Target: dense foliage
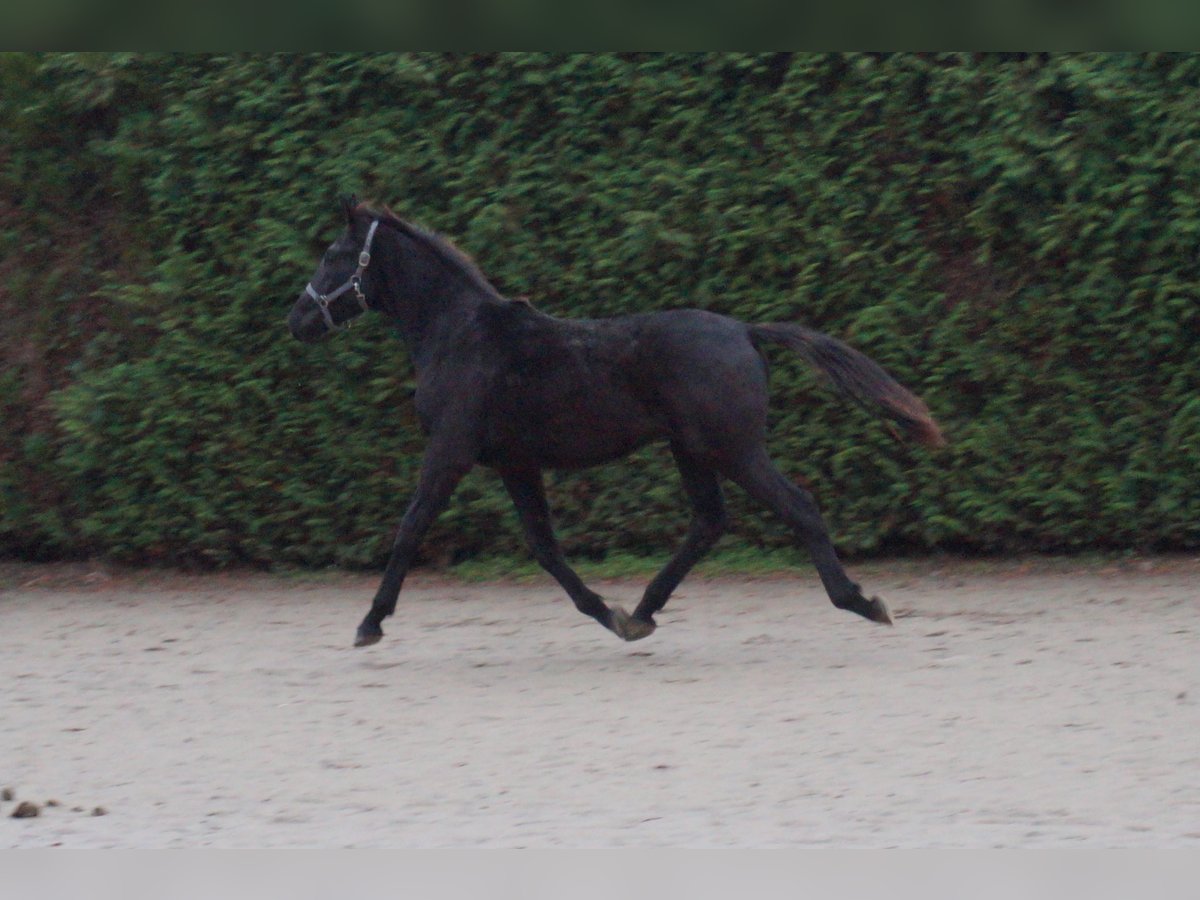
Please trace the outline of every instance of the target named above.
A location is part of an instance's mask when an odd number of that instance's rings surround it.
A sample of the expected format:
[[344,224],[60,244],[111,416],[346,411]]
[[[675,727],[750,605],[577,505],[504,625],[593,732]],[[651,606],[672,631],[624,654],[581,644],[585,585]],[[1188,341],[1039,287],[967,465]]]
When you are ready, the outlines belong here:
[[[952,443],[933,453],[896,443],[876,420],[828,394],[797,360],[773,352],[772,451],[788,474],[811,482],[842,548],[858,553],[941,547],[981,550],[1200,547],[1200,115],[1200,57],[1189,55],[473,55],[227,56],[7,54],[0,66],[0,552],[34,558],[89,553],[140,561],[373,565],[382,561],[412,485],[420,442],[410,405],[411,371],[402,347],[379,318],[314,348],[290,340],[282,319],[338,227],[334,196],[356,190],[454,238],[501,288],[557,315],[592,316],[676,306],[699,306],[755,321],[794,320],[842,337],[879,360],[926,399]],[[665,452],[651,447],[623,465],[551,478],[551,498],[570,551],[665,551],[681,537],[688,513]],[[516,550],[520,535],[496,478],[483,470],[469,477],[426,545],[431,559]],[[735,496],[739,541],[776,546],[791,538]]]

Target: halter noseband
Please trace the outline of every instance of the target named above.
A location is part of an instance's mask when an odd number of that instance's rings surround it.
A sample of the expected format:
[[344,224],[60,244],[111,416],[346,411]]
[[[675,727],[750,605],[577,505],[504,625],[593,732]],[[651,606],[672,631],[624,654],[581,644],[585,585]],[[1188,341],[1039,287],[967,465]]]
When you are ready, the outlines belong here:
[[329,294],[319,294],[310,282],[306,287],[306,293],[315,300],[324,318],[328,331],[335,331],[348,326],[340,326],[335,323],[329,308],[330,303],[348,291],[353,290],[363,312],[370,310],[361,287],[362,276],[370,261],[370,249],[380,220],[374,220],[370,225],[363,248],[359,255],[357,268],[348,280]]

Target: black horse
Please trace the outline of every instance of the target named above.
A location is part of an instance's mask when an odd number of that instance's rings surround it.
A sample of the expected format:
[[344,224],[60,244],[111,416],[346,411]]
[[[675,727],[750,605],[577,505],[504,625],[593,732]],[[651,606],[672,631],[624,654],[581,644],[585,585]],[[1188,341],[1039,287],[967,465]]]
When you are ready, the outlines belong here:
[[[381,621],[394,612],[400,587],[421,540],[464,475],[478,462],[497,471],[513,500],[534,557],[567,591],[577,608],[629,642],[648,636],[656,627],[654,616],[693,566],[728,527],[720,479],[729,479],[781,516],[807,546],[832,604],[880,623],[892,623],[886,605],[878,598],[866,599],[841,566],[812,496],[778,472],[765,450],[768,370],[759,346],[776,342],[797,352],[848,396],[896,423],[910,438],[932,446],[942,443],[941,432],[922,401],[892,379],[879,365],[832,337],[792,324],[749,324],[694,308],[594,320],[556,318],[500,294],[467,256],[446,240],[383,210],[372,209],[350,198],[342,202],[347,227],[326,253],[287,319],[294,338],[315,342],[368,309],[393,319],[409,348],[416,371],[415,411],[428,439],[416,492],[401,522],[380,587],[357,633],[356,646],[373,644],[382,637]],[[682,547],[651,582],[633,613],[609,606],[567,564],[554,535],[541,477],[543,469],[587,467],[613,461],[656,439],[668,441],[694,514]]]

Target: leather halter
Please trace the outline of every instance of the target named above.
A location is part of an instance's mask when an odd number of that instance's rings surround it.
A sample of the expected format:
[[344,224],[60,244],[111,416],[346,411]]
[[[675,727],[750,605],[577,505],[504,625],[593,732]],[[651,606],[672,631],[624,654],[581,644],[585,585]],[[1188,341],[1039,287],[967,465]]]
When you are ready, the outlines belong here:
[[347,326],[340,326],[336,324],[329,309],[329,304],[348,291],[353,290],[363,312],[369,309],[366,298],[361,287],[362,276],[370,261],[370,249],[380,220],[373,220],[368,230],[363,249],[360,253],[356,270],[343,284],[328,294],[319,294],[310,282],[306,287],[306,293],[314,299],[321,311],[328,331],[335,331]]

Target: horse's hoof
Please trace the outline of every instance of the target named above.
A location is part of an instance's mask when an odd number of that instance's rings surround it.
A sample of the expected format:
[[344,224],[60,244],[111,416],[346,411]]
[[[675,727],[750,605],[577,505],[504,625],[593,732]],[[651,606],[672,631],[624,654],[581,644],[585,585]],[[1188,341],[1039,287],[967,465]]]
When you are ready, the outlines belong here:
[[871,621],[882,624],[890,625],[894,624],[891,614],[885,602],[880,597],[865,598],[861,593],[857,592],[848,599],[833,601],[836,607],[855,613]]
[[654,632],[657,626],[655,622],[642,620],[634,617],[618,606],[612,608],[612,621],[613,631],[620,637],[626,641],[635,641],[647,637]]
[[354,647],[360,647],[369,646],[379,642],[383,635],[382,629],[377,625],[366,623],[359,625],[354,643]]
[[867,609],[864,614],[870,621],[891,626],[895,624],[886,603],[880,597],[872,597],[867,603]]

